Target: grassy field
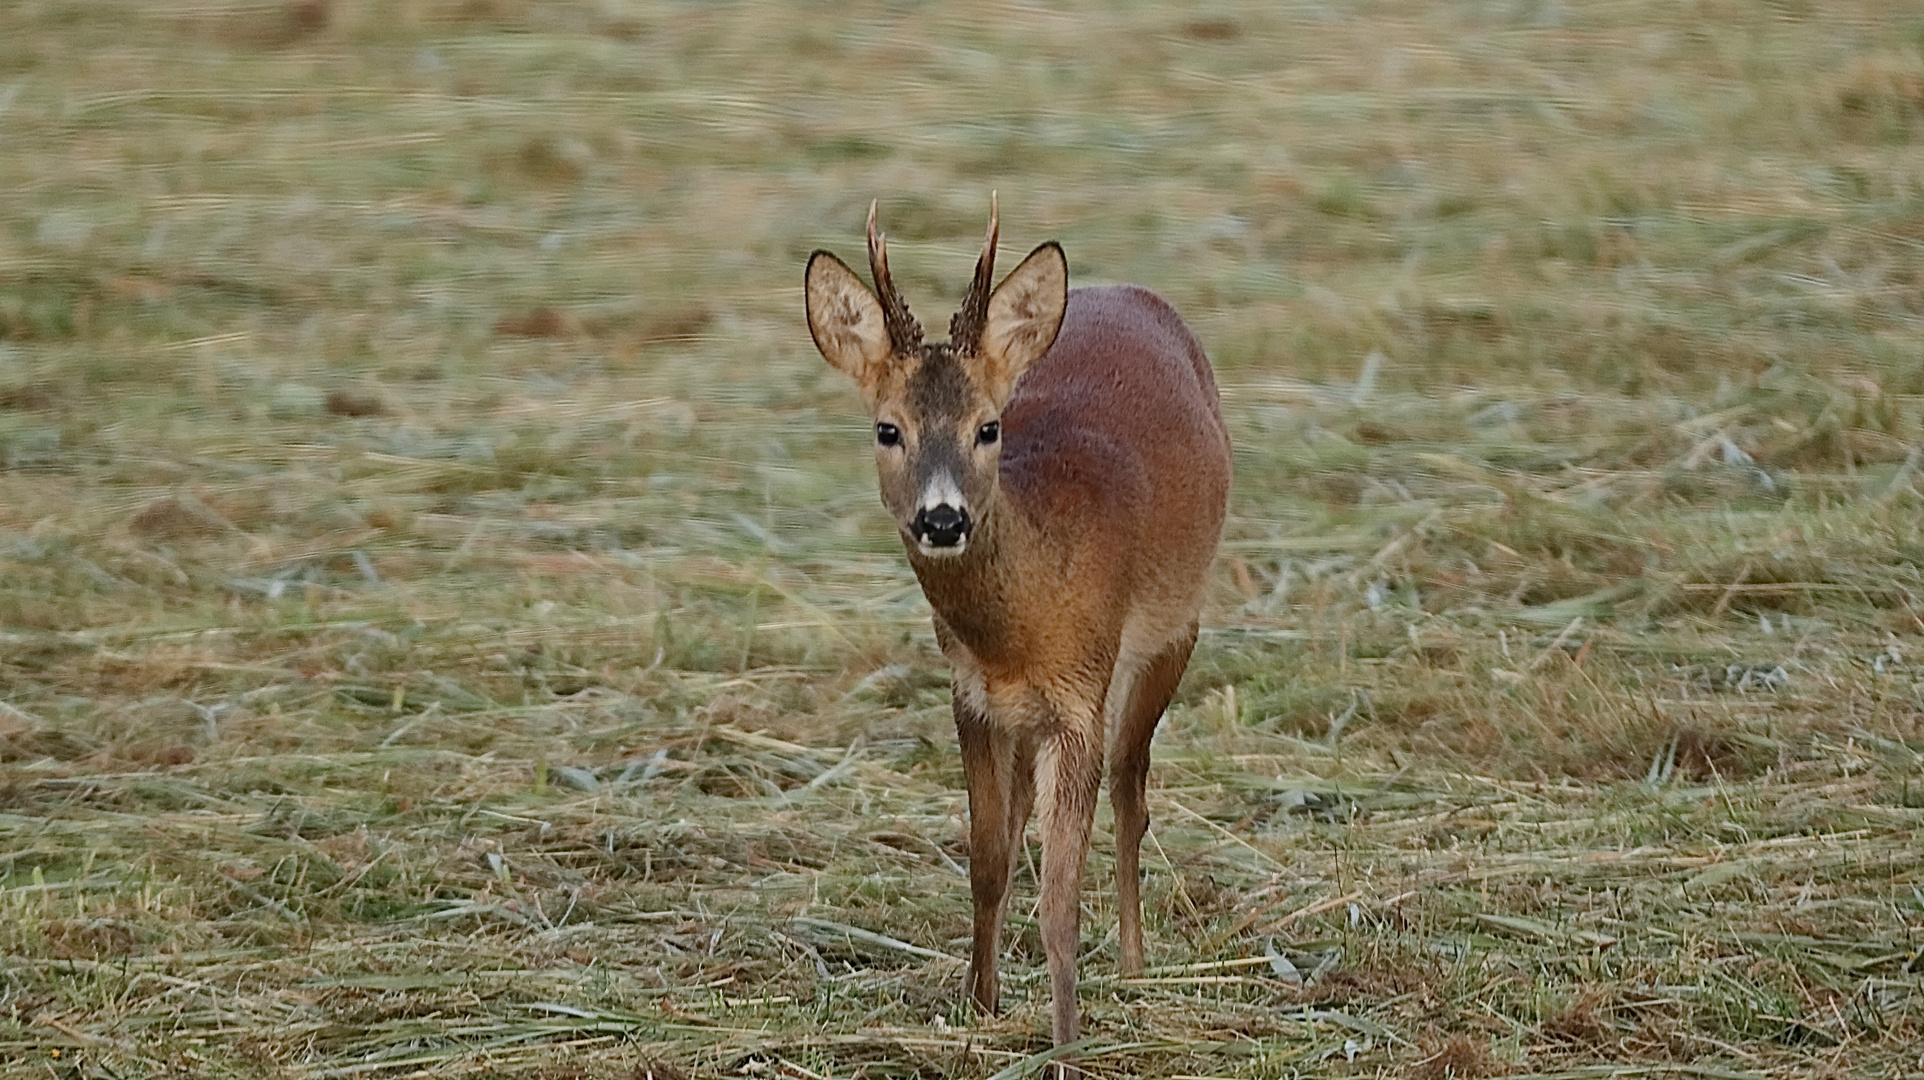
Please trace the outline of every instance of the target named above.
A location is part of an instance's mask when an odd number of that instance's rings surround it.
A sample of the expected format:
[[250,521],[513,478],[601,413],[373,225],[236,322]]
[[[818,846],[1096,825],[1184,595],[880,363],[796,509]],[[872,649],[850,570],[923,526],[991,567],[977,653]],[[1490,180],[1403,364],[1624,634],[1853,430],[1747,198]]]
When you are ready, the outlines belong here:
[[1086,1064],[1101,1077],[1902,1077],[1924,1070],[1924,11],[1888,0],[1405,0],[1080,4],[16,0],[0,24],[0,1077],[1015,1078],[1048,1040],[1026,870],[1001,1018],[976,1019],[957,1000],[969,921],[960,771],[927,613],[876,497],[858,399],[813,351],[801,316],[801,264],[818,245],[858,259],[864,212],[879,197],[899,283],[936,327],[962,291],[993,188],[1011,253],[1058,237],[1077,280],[1147,283],[1187,314],[1215,360],[1237,449],[1238,486],[1202,645],[1159,740],[1146,859],[1150,974],[1117,980],[1105,809],[1086,902]]

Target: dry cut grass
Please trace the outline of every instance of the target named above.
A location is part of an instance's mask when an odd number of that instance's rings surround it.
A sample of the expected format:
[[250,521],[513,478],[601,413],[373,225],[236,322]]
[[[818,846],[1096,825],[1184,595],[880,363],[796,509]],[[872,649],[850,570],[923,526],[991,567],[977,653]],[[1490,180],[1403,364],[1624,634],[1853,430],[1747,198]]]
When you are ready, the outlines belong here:
[[1061,237],[1078,279],[1149,283],[1189,315],[1219,366],[1239,480],[1203,646],[1158,743],[1147,893],[1151,972],[1116,979],[1104,822],[1087,894],[1085,1063],[1112,1077],[1904,1077],[1920,1070],[1924,927],[1924,497],[1924,20],[1902,4],[1434,2],[1078,6],[330,0],[162,5],[32,0],[0,13],[0,1075],[4,1077],[684,1077],[1031,1076],[1046,1045],[1033,921],[1018,904],[1004,1017],[974,1018],[956,1000],[968,928],[960,773],[926,613],[874,497],[854,395],[815,357],[799,319],[800,264],[817,245],[854,253],[868,200],[881,196],[904,288],[932,324],[961,289],[990,188],[1001,192],[1010,247]]

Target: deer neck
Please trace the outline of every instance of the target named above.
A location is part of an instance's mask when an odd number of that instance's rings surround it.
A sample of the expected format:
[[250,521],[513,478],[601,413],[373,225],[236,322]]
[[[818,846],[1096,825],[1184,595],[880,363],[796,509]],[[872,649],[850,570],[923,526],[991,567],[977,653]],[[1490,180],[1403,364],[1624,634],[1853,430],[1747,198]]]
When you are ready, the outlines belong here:
[[923,556],[912,543],[907,546],[911,565],[932,608],[960,644],[982,660],[990,660],[1014,648],[1016,631],[1025,624],[1020,610],[1025,594],[1015,587],[1016,568],[1011,565],[1014,552],[1024,549],[1034,526],[1000,493],[987,512],[979,516],[965,552],[945,559]]

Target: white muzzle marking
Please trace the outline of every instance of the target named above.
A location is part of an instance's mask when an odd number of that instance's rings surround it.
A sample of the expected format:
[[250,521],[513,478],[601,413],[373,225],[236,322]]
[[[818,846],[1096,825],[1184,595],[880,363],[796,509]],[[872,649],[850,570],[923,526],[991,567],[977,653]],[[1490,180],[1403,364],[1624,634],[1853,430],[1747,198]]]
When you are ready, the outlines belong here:
[[919,539],[916,540],[916,547],[923,556],[933,559],[943,559],[958,556],[964,552],[968,545],[968,538],[965,534],[957,543],[944,547],[933,546]]
[[[929,512],[945,505],[967,514],[968,508],[965,498],[951,473],[943,471],[930,478],[923,490],[918,509],[922,512]],[[919,537],[914,537],[917,548],[923,556],[932,559],[943,559],[960,555],[967,549],[969,537],[966,533],[956,543],[948,546],[934,546]]]
[[919,509],[925,511],[931,511],[945,504],[967,514],[968,509],[964,497],[954,479],[953,475],[947,472],[942,472],[931,478],[924,487]]

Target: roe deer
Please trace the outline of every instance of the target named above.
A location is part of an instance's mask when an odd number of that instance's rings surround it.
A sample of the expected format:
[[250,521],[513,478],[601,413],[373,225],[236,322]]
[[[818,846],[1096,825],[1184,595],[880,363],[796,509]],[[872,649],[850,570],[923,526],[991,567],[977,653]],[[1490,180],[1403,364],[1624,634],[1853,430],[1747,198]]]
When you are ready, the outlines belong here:
[[867,241],[874,292],[831,252],[815,251],[806,270],[807,317],[814,342],[830,364],[856,379],[872,419],[882,500],[899,525],[907,556],[932,608],[936,637],[952,669],[952,703],[968,788],[974,936],[966,989],[979,1009],[998,1010],[998,952],[1011,878],[1033,804],[1043,820],[1039,918],[1052,996],[1052,1036],[1057,1045],[1076,1040],[1080,886],[1107,742],[1115,826],[1121,969],[1132,974],[1143,966],[1138,853],[1148,822],[1145,787],[1151,737],[1184,671],[1196,638],[1202,593],[1219,540],[1231,478],[1231,452],[1210,367],[1197,340],[1165,300],[1137,286],[1068,289],[1065,253],[1053,240],[1038,247],[998,286],[991,288],[998,229],[993,199],[987,238],[948,343],[928,343],[890,279],[885,242],[870,210]]

